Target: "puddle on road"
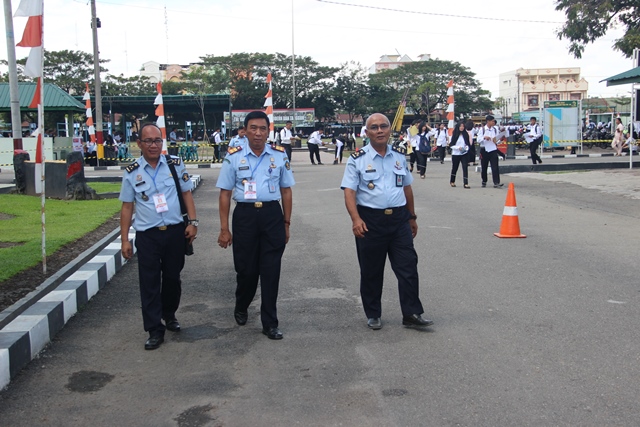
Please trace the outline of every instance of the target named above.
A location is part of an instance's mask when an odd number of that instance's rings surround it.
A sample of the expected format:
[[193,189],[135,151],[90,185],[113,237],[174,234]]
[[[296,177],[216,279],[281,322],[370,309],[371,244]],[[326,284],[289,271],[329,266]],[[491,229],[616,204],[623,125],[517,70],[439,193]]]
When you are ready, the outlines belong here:
[[198,427],[203,426],[216,419],[210,415],[209,412],[215,409],[212,405],[208,405],[200,406],[195,406],[190,408],[183,412],[175,419],[177,422],[179,427]]

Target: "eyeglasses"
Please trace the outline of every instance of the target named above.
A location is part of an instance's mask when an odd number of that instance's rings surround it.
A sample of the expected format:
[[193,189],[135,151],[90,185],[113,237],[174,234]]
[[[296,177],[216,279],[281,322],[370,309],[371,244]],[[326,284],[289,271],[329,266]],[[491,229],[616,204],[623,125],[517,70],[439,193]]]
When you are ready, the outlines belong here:
[[162,145],[164,139],[158,138],[154,139],[145,139],[140,141],[145,144],[147,146],[158,145]]
[[382,130],[386,130],[391,127],[390,126],[389,124],[383,124],[379,125],[372,125],[367,128],[367,129],[376,132],[374,131]]

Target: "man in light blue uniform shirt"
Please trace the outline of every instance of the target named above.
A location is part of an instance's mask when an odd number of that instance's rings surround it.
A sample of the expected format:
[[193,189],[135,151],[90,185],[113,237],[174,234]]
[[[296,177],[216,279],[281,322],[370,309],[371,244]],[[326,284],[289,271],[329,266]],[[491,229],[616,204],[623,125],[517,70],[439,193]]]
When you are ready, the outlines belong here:
[[[269,128],[269,118],[263,111],[253,111],[247,115],[244,122],[248,138],[247,145],[230,148],[224,160],[216,186],[220,188],[219,207],[221,229],[218,239],[219,247],[226,248],[232,244],[235,269],[237,274],[236,302],[234,312],[235,321],[240,325],[245,325],[248,319],[248,309],[255,295],[259,279],[261,287],[261,313],[262,331],[269,339],[282,339],[283,335],[279,329],[276,307],[281,267],[281,259],[288,241],[292,207],[292,187],[295,183],[291,170],[290,161],[282,147],[272,147],[266,144]],[[232,197],[237,204],[233,212],[232,234],[229,227],[229,211]]]
[[402,324],[406,326],[425,327],[432,325],[433,321],[422,318],[423,307],[419,298],[419,286],[417,266],[417,254],[414,248],[413,239],[418,232],[411,185],[413,178],[407,169],[406,156],[403,149],[394,149],[388,143],[391,131],[387,116],[377,113],[370,116],[365,124],[369,144],[349,157],[341,185],[344,192],[346,207],[352,221],[352,230],[356,239],[356,246],[361,275],[360,288],[361,297],[369,328],[377,330],[382,328],[381,315],[381,302],[385,262],[388,255],[393,270],[397,277],[400,303],[403,316]]
[[[127,167],[124,174],[119,198],[122,202],[121,217],[121,251],[124,258],[129,259],[134,255],[128,236],[135,205],[136,217],[132,224],[136,231],[136,241],[143,321],[145,331],[149,332],[149,338],[145,344],[145,349],[150,350],[157,349],[164,340],[165,328],[177,333],[181,328],[175,316],[181,298],[181,286],[180,273],[184,265],[186,240],[192,242],[196,237],[198,223],[194,201],[191,193],[192,183],[183,163],[176,156],[170,160],[175,168],[180,188],[177,188],[166,158],[161,154],[163,142],[160,129],[154,124],[149,123],[142,126],[137,143],[143,154],[137,161]],[[182,193],[188,216],[188,224],[185,228],[178,196],[178,190]]]
[[229,147],[243,146],[244,147],[248,142],[248,140],[246,136],[246,130],[244,126],[240,126],[237,131],[237,135],[236,135],[230,140]]

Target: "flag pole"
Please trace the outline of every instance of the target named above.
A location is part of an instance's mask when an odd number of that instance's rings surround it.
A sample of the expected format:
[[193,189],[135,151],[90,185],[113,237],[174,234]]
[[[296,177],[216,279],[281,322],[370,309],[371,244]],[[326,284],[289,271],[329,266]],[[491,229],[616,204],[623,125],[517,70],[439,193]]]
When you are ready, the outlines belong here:
[[45,203],[46,199],[45,186],[45,164],[46,156],[44,150],[44,86],[43,82],[44,78],[44,0],[42,0],[42,24],[41,35],[42,39],[41,46],[40,76],[38,82],[40,86],[40,96],[38,110],[38,128],[38,141],[42,156],[41,183],[42,181],[41,204],[42,240],[42,256],[43,274],[47,274],[46,240],[46,215]]
[[15,45],[15,38],[13,28],[12,7],[11,0],[4,0],[4,7],[7,49],[7,57],[9,76],[10,99],[11,111],[11,117],[13,144],[14,151],[23,149],[21,122],[21,114],[20,110],[18,86]]

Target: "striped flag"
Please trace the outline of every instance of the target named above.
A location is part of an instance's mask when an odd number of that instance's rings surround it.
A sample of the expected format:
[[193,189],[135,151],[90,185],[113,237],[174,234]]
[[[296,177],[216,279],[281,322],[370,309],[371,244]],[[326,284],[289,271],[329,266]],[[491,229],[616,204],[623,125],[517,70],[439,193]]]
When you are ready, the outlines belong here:
[[29,77],[37,78],[36,89],[33,97],[28,108],[38,108],[38,123],[35,165],[35,193],[44,193],[44,175],[43,128],[44,124],[43,99],[43,84],[42,80],[43,72],[43,0],[21,0],[14,16],[19,17],[28,17],[21,41],[16,45],[20,47],[30,47],[31,49],[24,68],[24,74]]
[[271,141],[275,141],[274,122],[273,108],[272,91],[272,78],[271,73],[268,73],[267,78],[267,82],[269,86],[268,92],[265,96],[265,101],[263,106],[265,107],[265,112],[269,119],[270,123],[269,140]]
[[165,117],[163,101],[162,92],[162,85],[159,81],[156,86],[158,94],[155,99],[153,104],[157,106],[154,114],[158,117],[156,124],[160,128],[163,141],[162,150],[162,154],[165,155],[168,153],[167,147],[166,132]]
[[447,97],[448,95],[447,102],[448,106],[446,112],[447,112],[448,128],[448,134],[451,138],[455,125],[454,120],[454,94],[453,87],[454,83],[453,80],[450,80],[447,85]]

